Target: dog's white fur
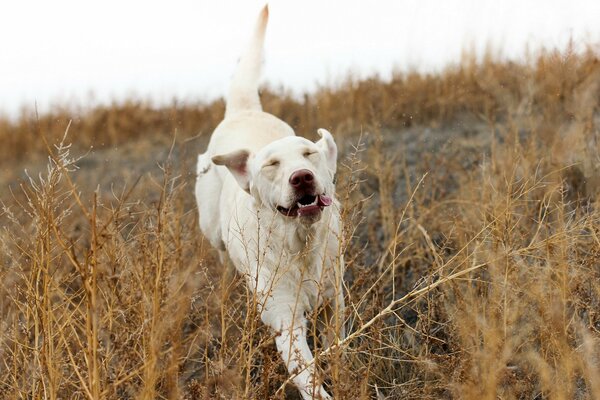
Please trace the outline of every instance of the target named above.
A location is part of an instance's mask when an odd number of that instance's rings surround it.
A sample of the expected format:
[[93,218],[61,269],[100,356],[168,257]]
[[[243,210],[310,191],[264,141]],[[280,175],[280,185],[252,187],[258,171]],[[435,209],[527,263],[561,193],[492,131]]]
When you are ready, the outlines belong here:
[[[321,139],[315,143],[295,135],[291,127],[276,117],[262,111],[258,90],[263,43],[268,17],[266,5],[260,15],[247,53],[241,57],[231,85],[224,119],[213,133],[206,152],[198,157],[196,193],[199,210],[201,230],[213,246],[220,250],[222,258],[227,254],[235,266],[247,279],[247,283],[257,297],[263,322],[275,331],[277,348],[304,399],[331,398],[315,377],[315,370],[306,338],[307,325],[305,314],[320,306],[328,313],[321,321],[327,332],[321,332],[323,342],[328,343],[343,336],[343,311],[344,303],[342,291],[343,257],[340,253],[339,238],[341,228],[338,202],[333,199],[337,156],[337,147],[330,133],[320,128]],[[309,187],[317,196],[320,212],[313,205],[308,215],[288,216],[277,208],[293,209],[302,193],[290,183],[295,171],[309,171],[313,178]]]

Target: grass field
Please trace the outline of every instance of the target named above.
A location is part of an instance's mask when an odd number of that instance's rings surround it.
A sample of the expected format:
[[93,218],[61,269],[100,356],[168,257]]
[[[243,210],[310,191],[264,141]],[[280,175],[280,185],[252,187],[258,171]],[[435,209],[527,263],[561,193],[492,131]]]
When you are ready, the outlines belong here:
[[[592,48],[583,53],[546,51],[517,63],[469,56],[438,74],[396,73],[391,80],[349,78],[334,87],[324,87],[299,99],[282,90],[264,89],[263,108],[290,123],[298,134],[314,139],[318,127],[330,128],[340,147],[337,194],[343,205],[346,302],[347,339],[328,351],[313,343],[326,386],[337,399],[600,399],[600,60]],[[251,297],[241,278],[219,259],[199,232],[193,193],[195,159],[223,114],[224,102],[156,107],[149,102],[132,101],[106,106],[57,108],[42,116],[26,110],[18,119],[0,119],[0,398],[13,399],[183,399],[298,399],[273,343],[273,334],[261,324]]]

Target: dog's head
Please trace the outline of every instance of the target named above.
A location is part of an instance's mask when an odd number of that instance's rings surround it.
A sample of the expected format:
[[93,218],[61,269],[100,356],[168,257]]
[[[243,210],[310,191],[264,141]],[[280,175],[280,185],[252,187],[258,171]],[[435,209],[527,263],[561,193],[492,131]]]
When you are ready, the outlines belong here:
[[270,208],[288,218],[296,218],[300,223],[310,224],[319,220],[323,209],[332,204],[334,187],[333,179],[336,171],[337,155],[337,147],[331,134],[326,129],[318,129],[321,139],[316,142],[297,136],[290,136],[274,141],[255,154],[243,149],[227,154],[212,157],[214,164],[226,166],[242,188],[250,194],[262,205]]

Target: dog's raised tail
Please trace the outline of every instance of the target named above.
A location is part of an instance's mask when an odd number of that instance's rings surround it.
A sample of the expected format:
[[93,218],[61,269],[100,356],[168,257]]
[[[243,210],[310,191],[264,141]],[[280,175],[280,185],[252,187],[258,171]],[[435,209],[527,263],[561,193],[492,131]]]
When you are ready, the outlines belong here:
[[245,110],[262,110],[258,92],[258,85],[260,77],[263,54],[263,44],[269,15],[268,6],[266,4],[260,13],[255,27],[254,32],[246,51],[240,59],[234,74],[227,99],[225,116],[231,115],[237,112]]

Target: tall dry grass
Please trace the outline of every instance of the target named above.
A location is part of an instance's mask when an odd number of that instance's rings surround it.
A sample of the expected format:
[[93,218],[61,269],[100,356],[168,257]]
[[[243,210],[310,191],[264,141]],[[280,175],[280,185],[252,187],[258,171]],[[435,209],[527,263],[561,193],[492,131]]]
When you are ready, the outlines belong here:
[[[317,364],[334,398],[600,399],[600,129],[600,64],[591,49],[584,54],[547,52],[525,64],[468,59],[438,75],[396,74],[389,83],[374,78],[322,89],[300,101],[266,90],[263,107],[290,122],[300,132],[310,132],[318,126],[333,127],[341,150],[337,192],[343,206],[344,232],[340,239],[347,263],[345,316],[348,337],[327,350],[317,341],[315,314],[309,316]],[[198,232],[191,187],[193,156],[185,153],[199,131],[207,135],[222,116],[222,101],[214,104],[156,109],[144,103],[129,103],[74,113],[70,110],[0,124],[0,136],[13,146],[4,165],[18,165],[37,154],[49,154],[46,168],[1,193],[0,268],[0,398],[188,398],[298,398],[273,344],[273,334],[261,324],[254,297],[230,265],[221,265]],[[168,148],[174,130],[178,132],[158,174],[142,175],[138,183],[116,188],[99,176],[78,180],[86,164],[67,143],[72,141],[78,150],[90,146],[114,146],[133,141]],[[74,119],[64,140],[65,128],[68,119]]]

